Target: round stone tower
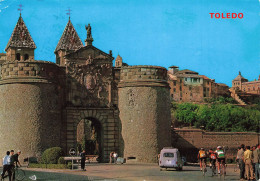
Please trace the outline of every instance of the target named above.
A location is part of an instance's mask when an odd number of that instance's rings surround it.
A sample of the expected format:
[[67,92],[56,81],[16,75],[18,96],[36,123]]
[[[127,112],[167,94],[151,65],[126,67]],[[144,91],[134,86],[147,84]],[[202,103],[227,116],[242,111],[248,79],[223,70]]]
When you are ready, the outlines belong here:
[[138,162],[157,162],[157,156],[162,148],[171,145],[171,130],[170,98],[169,87],[167,80],[167,71],[164,67],[150,66],[130,66],[128,67],[122,67],[120,75],[119,90],[119,102],[120,118],[122,125],[122,143],[124,150],[124,157],[128,160],[132,159]]
[[40,61],[17,61],[7,62],[2,65],[0,84],[0,152],[3,156],[7,150],[14,149],[16,152],[18,149],[22,151],[21,157],[33,156],[37,156],[43,152],[47,148],[55,146],[60,146],[61,139],[60,135],[61,123],[60,104],[60,94],[59,93],[61,88],[58,83],[58,75],[60,71],[59,67],[53,63]]

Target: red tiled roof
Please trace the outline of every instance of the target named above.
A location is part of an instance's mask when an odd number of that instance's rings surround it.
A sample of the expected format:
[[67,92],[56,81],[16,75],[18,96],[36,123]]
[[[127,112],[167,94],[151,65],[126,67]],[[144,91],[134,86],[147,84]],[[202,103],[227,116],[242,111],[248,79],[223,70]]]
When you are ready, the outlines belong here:
[[184,70],[182,70],[175,73],[176,74],[188,74],[186,73],[191,74],[198,74],[198,72],[193,71],[186,69]]
[[202,75],[200,76],[204,79],[211,80],[211,79],[204,75]]
[[226,84],[222,83],[215,83],[220,86],[224,86],[228,87]]

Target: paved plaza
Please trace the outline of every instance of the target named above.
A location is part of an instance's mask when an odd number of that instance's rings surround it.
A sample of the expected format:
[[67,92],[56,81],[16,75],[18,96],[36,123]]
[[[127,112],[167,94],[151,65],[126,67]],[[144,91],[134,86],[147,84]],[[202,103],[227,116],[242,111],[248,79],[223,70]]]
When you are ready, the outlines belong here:
[[[165,181],[178,181],[197,180],[195,181],[204,180],[221,180],[216,176],[212,177],[209,167],[205,177],[203,177],[200,171],[198,166],[185,166],[182,171],[170,170],[166,170],[160,171],[159,165],[153,164],[124,164],[120,165],[108,164],[87,164],[86,167],[87,171],[82,171],[78,169],[73,170],[65,169],[40,169],[24,168],[26,171],[26,179],[30,181],[29,176],[36,175],[37,180],[48,180],[52,181],[57,180],[65,181],[69,180],[73,181],[82,180],[97,180],[118,181],[122,180],[127,181],[152,181],[156,180]],[[227,171],[227,175],[225,180],[238,180],[239,176],[239,172],[234,172],[234,165],[228,165]]]

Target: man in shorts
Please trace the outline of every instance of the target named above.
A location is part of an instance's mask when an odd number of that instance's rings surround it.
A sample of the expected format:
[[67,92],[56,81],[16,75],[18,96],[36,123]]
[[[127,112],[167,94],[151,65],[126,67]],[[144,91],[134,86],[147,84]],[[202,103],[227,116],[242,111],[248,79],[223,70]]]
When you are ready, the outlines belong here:
[[216,151],[215,151],[217,156],[217,160],[218,174],[220,174],[220,166],[221,160],[223,162],[224,166],[224,173],[226,173],[225,170],[225,153],[222,147],[223,146],[218,146]]
[[216,166],[216,161],[217,157],[215,151],[214,153],[213,149],[210,149],[209,152],[210,166],[210,167],[215,166]]
[[202,172],[202,161],[204,161],[206,166],[206,157],[207,159],[206,150],[205,152],[204,148],[201,148],[199,151],[198,156],[197,156],[200,162],[200,169]]

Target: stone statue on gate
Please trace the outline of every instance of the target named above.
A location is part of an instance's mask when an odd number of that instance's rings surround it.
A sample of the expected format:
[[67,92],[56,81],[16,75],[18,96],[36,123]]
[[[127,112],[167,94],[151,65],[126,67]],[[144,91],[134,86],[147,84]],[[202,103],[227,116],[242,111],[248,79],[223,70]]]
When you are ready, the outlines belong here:
[[85,27],[87,31],[87,39],[92,39],[91,28],[90,24],[87,25],[89,26],[85,26]]

